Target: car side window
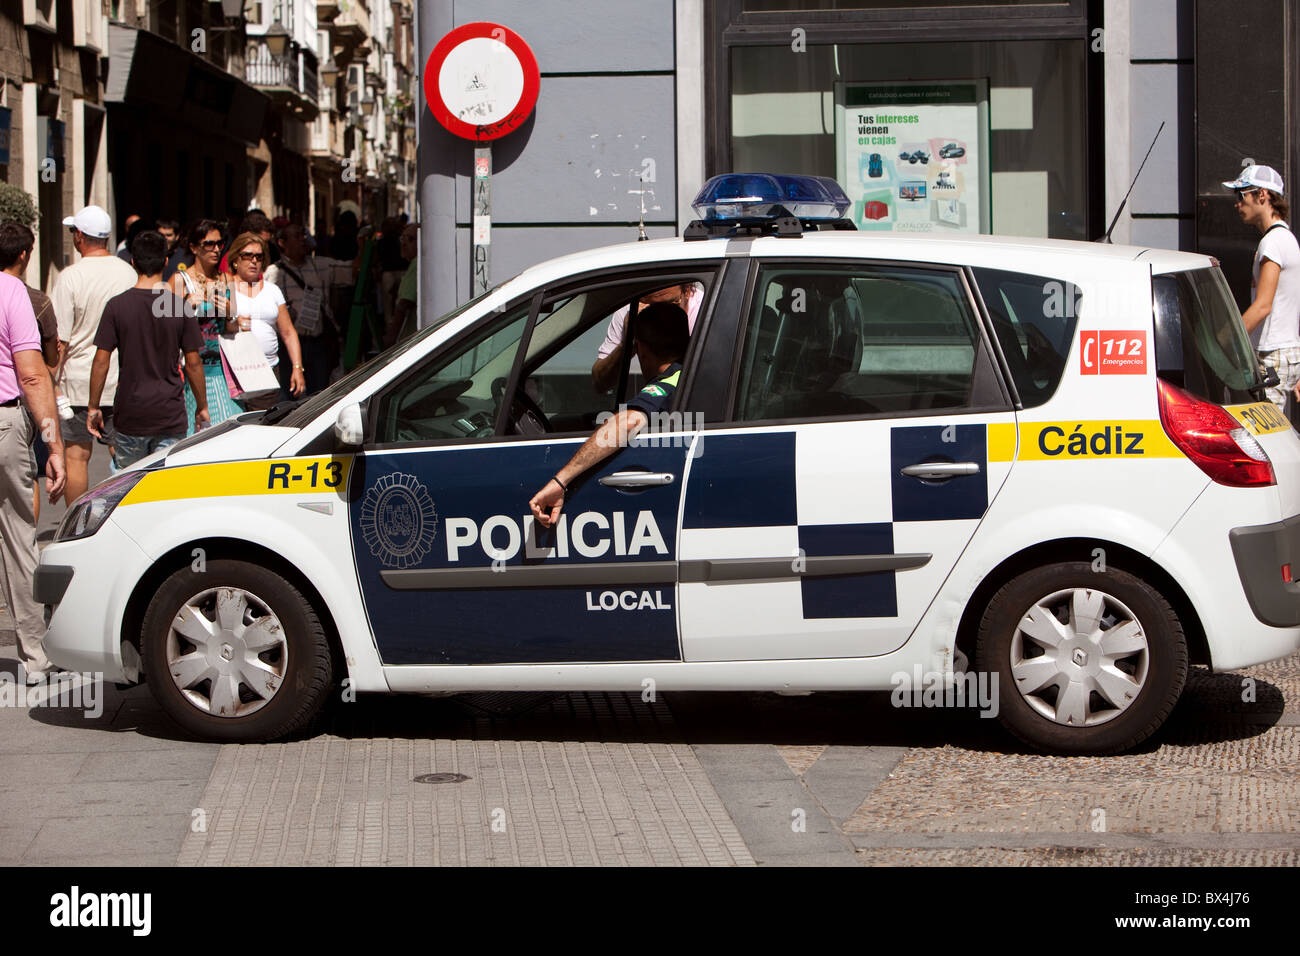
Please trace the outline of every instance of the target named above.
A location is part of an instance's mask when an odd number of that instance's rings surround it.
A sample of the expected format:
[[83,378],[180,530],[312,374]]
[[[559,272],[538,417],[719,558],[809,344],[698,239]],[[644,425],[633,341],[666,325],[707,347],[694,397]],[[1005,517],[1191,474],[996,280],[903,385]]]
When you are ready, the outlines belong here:
[[[707,284],[700,281],[683,282],[682,278],[648,276],[603,283],[598,287],[563,293],[546,299],[530,339],[515,405],[530,407],[547,431],[559,433],[589,432],[599,424],[601,412],[612,412],[641,386],[642,374],[634,353],[629,357],[628,381],[620,399],[610,387],[598,387],[594,367],[600,354],[615,348],[610,342],[623,338],[630,304],[636,302],[639,309],[654,301],[674,302],[688,311],[693,295],[697,306],[703,299]],[[618,368],[615,362],[613,381],[618,380]]]
[[416,368],[380,397],[375,441],[380,444],[417,442],[491,436],[508,378],[529,316],[531,300],[526,300],[481,330],[454,350]]
[[[581,287],[560,288],[545,295],[528,339],[517,386],[511,397],[505,434],[533,437],[549,433],[591,432],[603,411],[614,411],[620,400],[609,390],[598,390],[593,380],[593,366],[612,323],[626,306],[692,282],[703,292],[708,286],[707,277],[651,274],[606,279]],[[498,417],[528,323],[532,302],[531,297],[479,328],[453,348],[414,368],[377,397],[375,444],[414,443],[495,436]],[[626,395],[639,386],[639,369],[633,357]]]
[[1059,279],[977,267],[973,273],[1023,406],[1027,408],[1043,404],[1054,394],[1062,376],[1077,323],[1079,294],[1073,284]]
[[979,340],[978,329],[958,273],[946,270],[905,267],[771,264],[761,267],[743,346],[735,415],[737,421],[885,414],[957,408],[970,404]]

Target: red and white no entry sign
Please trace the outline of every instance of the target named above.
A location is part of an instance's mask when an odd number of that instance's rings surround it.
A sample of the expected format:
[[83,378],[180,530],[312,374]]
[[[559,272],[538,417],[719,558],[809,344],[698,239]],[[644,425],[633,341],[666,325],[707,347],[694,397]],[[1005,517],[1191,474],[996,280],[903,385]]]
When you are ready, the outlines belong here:
[[426,100],[435,118],[453,134],[478,143],[500,138],[521,126],[535,107],[540,81],[536,57],[518,34],[496,23],[479,22],[464,25],[451,31],[437,43],[426,62],[423,83]]

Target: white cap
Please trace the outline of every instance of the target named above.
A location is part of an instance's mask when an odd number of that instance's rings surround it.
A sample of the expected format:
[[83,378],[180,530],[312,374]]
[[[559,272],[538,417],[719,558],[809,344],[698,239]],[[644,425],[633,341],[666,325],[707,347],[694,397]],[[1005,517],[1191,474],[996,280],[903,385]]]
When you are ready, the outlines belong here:
[[94,238],[108,238],[112,228],[111,219],[108,213],[102,208],[96,205],[89,205],[78,211],[74,216],[63,219],[63,225],[73,227],[87,236]]
[[1284,191],[1282,177],[1272,167],[1261,165],[1252,165],[1244,168],[1239,178],[1235,181],[1222,183],[1227,189],[1263,188],[1282,195]]

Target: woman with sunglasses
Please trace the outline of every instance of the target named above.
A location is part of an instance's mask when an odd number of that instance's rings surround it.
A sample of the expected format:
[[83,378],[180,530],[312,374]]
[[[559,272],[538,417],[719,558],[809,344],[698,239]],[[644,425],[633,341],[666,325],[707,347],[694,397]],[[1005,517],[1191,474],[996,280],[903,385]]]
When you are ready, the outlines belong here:
[[[184,300],[187,314],[193,314],[198,322],[205,342],[200,354],[203,366],[210,423],[215,424],[244,411],[231,397],[222,366],[219,339],[223,331],[235,332],[232,278],[219,270],[224,242],[220,225],[212,219],[200,219],[191,226],[187,235],[187,244],[194,257],[193,266],[180,265],[170,281],[171,290]],[[187,389],[185,395],[189,433],[193,435],[195,407],[194,398]]]
[[1238,179],[1223,185],[1235,192],[1235,208],[1243,223],[1256,229],[1262,236],[1255,253],[1252,272],[1252,303],[1241,315],[1246,329],[1254,342],[1262,365],[1275,369],[1279,380],[1278,386],[1266,390],[1268,396],[1286,415],[1289,397],[1293,392],[1300,399],[1300,246],[1286,221],[1289,215],[1289,205],[1283,197],[1282,177],[1271,167],[1254,165],[1245,168]]
[[[263,274],[268,255],[267,242],[256,233],[246,232],[235,239],[228,252],[228,260],[235,273],[233,282],[239,331],[252,331],[264,351],[268,364],[278,377],[279,341],[283,339],[292,367],[288,392],[294,397],[300,397],[305,391],[304,369],[299,340],[282,291],[278,285],[264,281]],[[274,392],[264,398],[243,403],[250,409],[268,409],[284,397],[278,392]]]

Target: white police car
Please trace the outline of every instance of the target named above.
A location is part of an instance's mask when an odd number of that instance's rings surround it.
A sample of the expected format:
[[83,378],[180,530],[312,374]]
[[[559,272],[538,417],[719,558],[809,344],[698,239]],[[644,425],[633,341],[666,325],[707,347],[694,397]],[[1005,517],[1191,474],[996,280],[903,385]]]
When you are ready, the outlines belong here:
[[[1016,239],[859,236],[835,220],[848,204],[832,181],[733,175],[711,181],[697,202],[705,217],[682,238],[604,248],[535,266],[301,404],[220,424],[102,484],[76,503],[42,557],[35,589],[51,610],[46,646],[56,664],[131,683],[145,677],[161,705],[190,732],[219,741],[273,739],[305,724],[345,677],[354,691],[605,690],[889,690],[910,674],[997,675],[1000,719],[1022,739],[1051,752],[1100,753],[1127,749],[1157,730],[1179,697],[1190,662],[1226,671],[1288,655],[1300,644],[1300,588],[1291,578],[1300,550],[1300,439],[1262,394],[1260,371],[1216,262],[1204,256],[1130,247]],[[597,395],[588,372],[613,311],[658,290],[694,282],[704,290],[673,413],[575,484],[558,527],[546,532],[529,515],[528,500],[637,384],[624,367],[618,394]]]

